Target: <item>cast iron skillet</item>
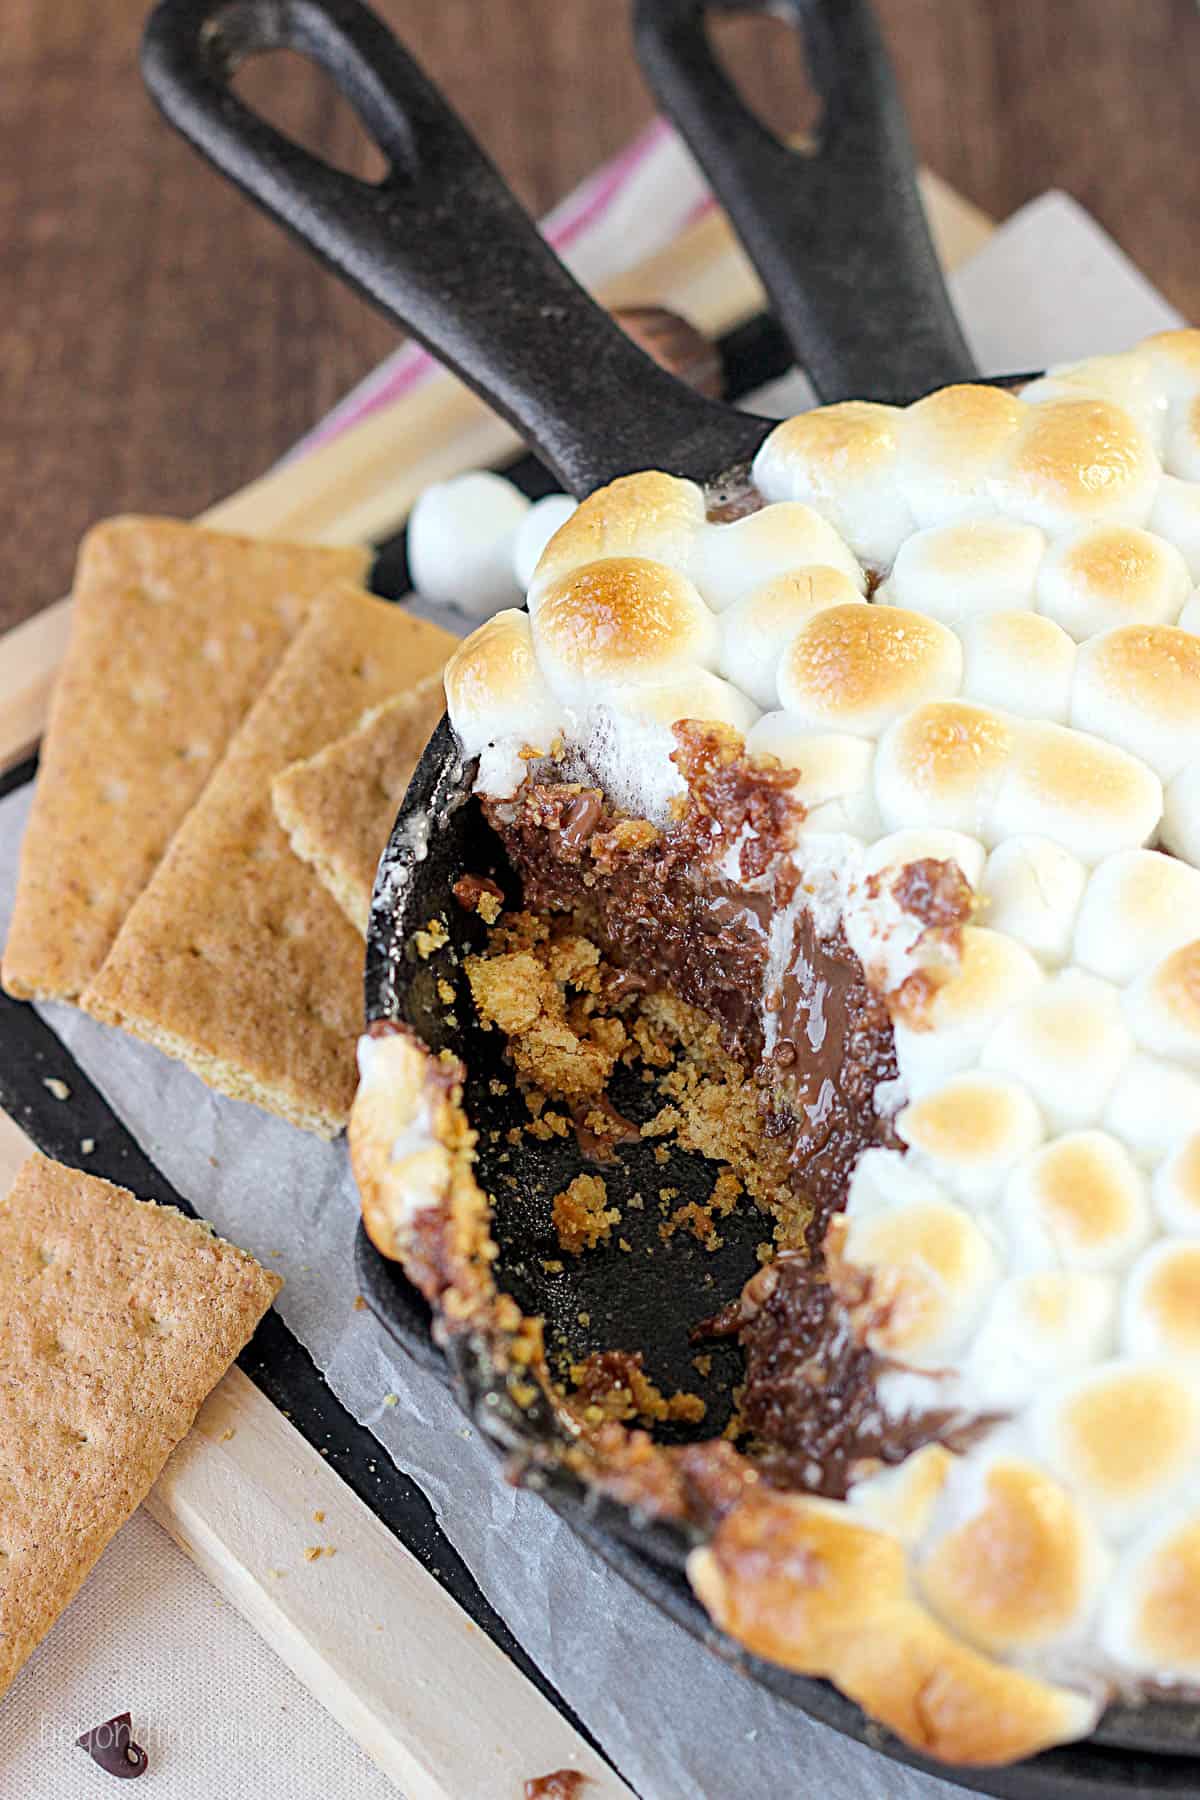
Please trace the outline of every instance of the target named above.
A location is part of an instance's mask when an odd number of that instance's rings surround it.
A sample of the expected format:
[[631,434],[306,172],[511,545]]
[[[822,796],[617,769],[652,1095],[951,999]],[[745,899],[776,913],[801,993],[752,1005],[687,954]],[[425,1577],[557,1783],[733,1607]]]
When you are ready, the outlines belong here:
[[[557,261],[465,128],[382,24],[356,0],[162,0],[148,23],[142,57],[147,84],[170,120],[225,174],[515,424],[568,490],[581,496],[620,473],[650,466],[709,482],[749,460],[773,423],[702,398],[667,375],[620,332]],[[602,1248],[548,1279],[541,1258],[557,1260],[548,1202],[580,1167],[575,1144],[523,1142],[519,1158],[507,1156],[506,1131],[525,1122],[495,1039],[478,1029],[454,959],[480,941],[480,922],[449,901],[450,884],[465,870],[493,874],[514,898],[518,884],[470,794],[472,777],[443,718],[419,765],[380,866],[369,929],[366,976],[367,1019],[406,1019],[434,1050],[450,1046],[467,1064],[466,1110],[481,1133],[480,1182],[496,1195],[501,1282],[579,1353],[615,1345],[650,1349],[650,1369],[661,1386],[700,1389],[710,1406],[703,1433],[721,1429],[738,1369],[737,1352],[717,1345],[710,1379],[698,1380],[688,1328],[736,1292],[756,1266],[757,1220],[732,1215],[716,1256],[679,1237],[665,1251],[655,1194],[673,1188],[670,1205],[708,1193],[712,1168],[678,1150],[660,1168],[649,1145],[630,1146],[605,1176],[616,1199],[652,1196],[640,1213],[624,1205],[622,1231],[633,1252]],[[637,46],[664,103],[692,144],[744,236],[795,349],[823,401],[861,395],[904,402],[951,380],[978,379],[949,305],[915,189],[911,148],[881,42],[865,0],[784,0],[802,33],[826,113],[819,153],[803,155],[776,142],[739,100],[712,55],[703,31],[703,0],[638,0]],[[1194,1764],[1130,1759],[1121,1749],[1192,1754],[1200,1741],[1197,1715],[1173,1705],[1111,1710],[1094,1743],[1059,1749],[1013,1771],[947,1771],[886,1738],[833,1689],[746,1656],[714,1633],[683,1577],[686,1536],[596,1496],[542,1454],[558,1437],[552,1414],[515,1408],[480,1343],[459,1337],[446,1357],[432,1344],[430,1311],[396,1265],[379,1256],[360,1232],[358,1262],[364,1294],[388,1330],[422,1364],[448,1376],[475,1422],[599,1553],[687,1628],[807,1712],[910,1763],[999,1796],[1090,1796],[1195,1792]],[[249,110],[230,86],[240,62],[280,47],[305,53],[325,69],[387,155],[388,175],[372,185],[330,168]],[[411,957],[411,933],[437,913],[452,933],[448,952],[426,964]],[[456,985],[460,1027],[450,1028],[434,991],[438,977]],[[645,1116],[645,1097],[633,1080],[614,1098],[630,1117]]]

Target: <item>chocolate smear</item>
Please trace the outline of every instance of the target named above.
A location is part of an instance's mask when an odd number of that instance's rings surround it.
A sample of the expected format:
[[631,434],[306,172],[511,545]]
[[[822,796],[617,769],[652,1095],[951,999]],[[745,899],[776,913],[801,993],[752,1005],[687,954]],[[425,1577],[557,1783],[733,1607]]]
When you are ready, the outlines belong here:
[[561,1769],[545,1775],[527,1780],[524,1785],[525,1800],[580,1800],[585,1786],[590,1779],[580,1771]]
[[148,1766],[147,1752],[132,1740],[130,1712],[125,1712],[91,1729],[76,1740],[78,1747],[83,1748],[102,1770],[120,1779],[135,1778],[145,1773]]

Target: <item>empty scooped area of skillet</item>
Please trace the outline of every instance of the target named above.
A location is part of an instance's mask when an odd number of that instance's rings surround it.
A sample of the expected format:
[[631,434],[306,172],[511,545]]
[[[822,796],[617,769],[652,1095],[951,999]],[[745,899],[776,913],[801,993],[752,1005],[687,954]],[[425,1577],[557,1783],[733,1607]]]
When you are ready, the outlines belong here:
[[[664,1394],[697,1394],[706,1404],[702,1421],[660,1425],[656,1433],[667,1441],[719,1435],[732,1412],[732,1390],[743,1376],[741,1353],[726,1341],[693,1342],[693,1328],[736,1296],[758,1266],[757,1247],[770,1237],[770,1221],[747,1199],[718,1223],[721,1247],[711,1250],[685,1229],[669,1230],[669,1217],[679,1208],[707,1201],[717,1175],[716,1164],[659,1137],[622,1143],[603,1160],[583,1160],[576,1135],[541,1137],[530,1132],[531,1112],[514,1078],[502,1033],[481,1028],[462,960],[484,948],[486,933],[478,917],[451,899],[438,910],[449,941],[423,958],[411,932],[399,953],[406,961],[394,988],[397,1010],[435,1052],[449,1048],[465,1065],[464,1105],[477,1136],[476,1177],[492,1201],[497,1283],[528,1313],[542,1316],[551,1371],[565,1378],[570,1363],[609,1349],[643,1352],[645,1372]],[[431,831],[427,860],[440,866],[436,886],[429,866],[423,868],[422,892],[448,895],[463,873],[490,876],[503,888],[510,908],[520,905],[520,885],[474,799],[468,799]],[[563,1249],[553,1218],[553,1201],[584,1168],[604,1179],[607,1205],[622,1215],[606,1240],[575,1255]],[[607,1090],[616,1110],[635,1127],[647,1122],[662,1105],[662,1097],[636,1068],[618,1068]],[[378,993],[369,1009],[379,1017]]]

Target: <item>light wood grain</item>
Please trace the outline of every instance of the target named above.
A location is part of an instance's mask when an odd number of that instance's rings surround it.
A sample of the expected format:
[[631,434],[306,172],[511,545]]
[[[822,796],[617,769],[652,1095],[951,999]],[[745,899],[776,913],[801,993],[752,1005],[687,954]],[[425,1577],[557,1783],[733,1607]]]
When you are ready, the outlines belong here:
[[[299,460],[282,465],[200,515],[203,523],[251,535],[336,544],[369,543],[398,530],[423,487],[463,470],[504,461],[520,449],[520,437],[450,375],[440,371],[399,400]],[[612,306],[652,301],[672,307],[717,336],[762,308],[762,288],[723,216],[711,210],[666,248],[606,286],[599,296]],[[43,730],[52,685],[69,632],[69,600],[62,600],[0,638],[0,771],[28,752]],[[994,226],[980,211],[926,170],[921,188],[944,267],[954,269],[983,245]]]
[[[589,1776],[588,1800],[616,1800],[632,1793],[554,1707],[519,1672],[246,1377],[235,1367],[204,1405],[191,1435],[174,1452],[146,1504],[149,1511],[410,1800],[462,1800],[466,1796],[520,1796],[529,1777],[567,1766]],[[305,1549],[331,1545],[337,1554],[307,1561]]]

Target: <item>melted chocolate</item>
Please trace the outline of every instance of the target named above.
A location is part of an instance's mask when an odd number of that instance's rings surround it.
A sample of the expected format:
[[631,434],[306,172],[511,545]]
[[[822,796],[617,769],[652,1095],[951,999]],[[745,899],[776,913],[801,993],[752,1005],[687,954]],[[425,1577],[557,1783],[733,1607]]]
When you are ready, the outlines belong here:
[[856,1339],[847,1307],[806,1253],[784,1252],[748,1283],[739,1300],[696,1330],[695,1337],[737,1335],[746,1356],[746,1378],[740,1401],[741,1422],[765,1447],[756,1461],[763,1478],[773,1485],[812,1492],[828,1498],[843,1498],[856,1475],[875,1462],[897,1463],[929,1441],[945,1441],[950,1423],[949,1415],[934,1411],[897,1420],[884,1414],[877,1400],[877,1380],[886,1363]]
[[148,1761],[147,1752],[132,1740],[130,1713],[126,1712],[101,1724],[80,1736],[76,1742],[102,1770],[120,1779],[137,1778],[146,1772]]

